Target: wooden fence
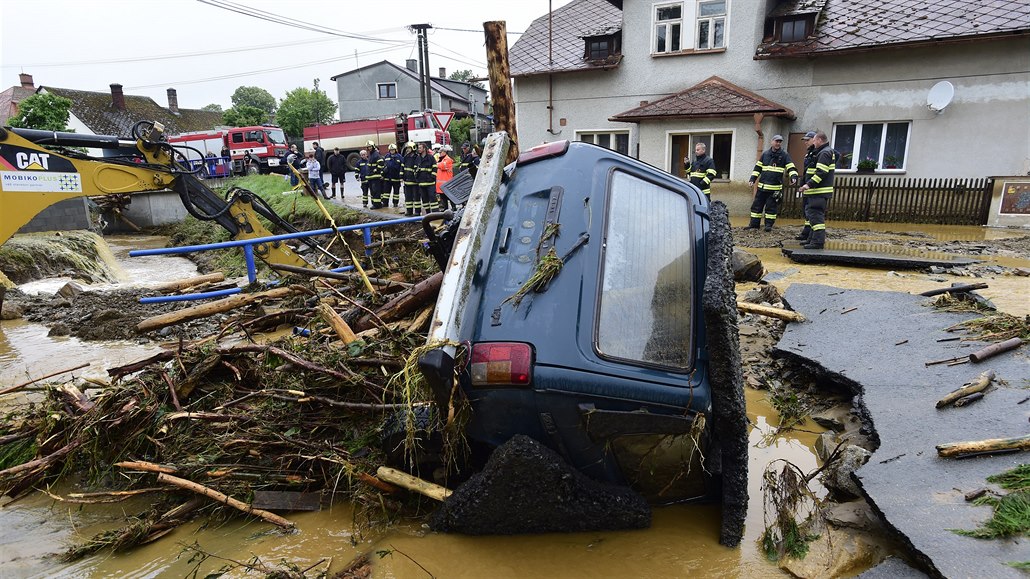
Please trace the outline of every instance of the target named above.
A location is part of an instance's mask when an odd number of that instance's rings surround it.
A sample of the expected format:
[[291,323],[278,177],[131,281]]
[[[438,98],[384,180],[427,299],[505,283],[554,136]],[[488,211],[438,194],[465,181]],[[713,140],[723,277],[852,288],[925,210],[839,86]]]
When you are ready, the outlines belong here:
[[[963,225],[983,225],[988,221],[993,189],[993,178],[968,179],[919,179],[898,177],[841,176],[835,177],[834,193],[828,207],[827,220],[924,223]],[[787,185],[778,215],[782,217],[803,218],[801,198],[796,194],[798,187]]]

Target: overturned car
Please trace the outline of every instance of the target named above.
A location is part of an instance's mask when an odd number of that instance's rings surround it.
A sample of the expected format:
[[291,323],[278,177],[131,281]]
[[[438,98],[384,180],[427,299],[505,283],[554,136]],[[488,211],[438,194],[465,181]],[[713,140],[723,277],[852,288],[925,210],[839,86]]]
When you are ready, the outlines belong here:
[[722,543],[735,546],[740,540],[746,503],[747,432],[736,329],[736,308],[729,262],[731,246],[725,206],[709,203],[697,188],[672,175],[613,151],[585,143],[558,141],[524,151],[515,162],[504,166],[509,141],[503,132],[489,136],[480,171],[458,219],[434,241],[447,248],[444,277],[427,344],[434,347],[419,359],[419,368],[432,389],[438,409],[454,408],[453,396],[461,396],[472,410],[464,432],[478,461],[516,435],[526,435],[555,451],[568,463],[594,480],[629,486],[653,503],[720,499],[724,505]]

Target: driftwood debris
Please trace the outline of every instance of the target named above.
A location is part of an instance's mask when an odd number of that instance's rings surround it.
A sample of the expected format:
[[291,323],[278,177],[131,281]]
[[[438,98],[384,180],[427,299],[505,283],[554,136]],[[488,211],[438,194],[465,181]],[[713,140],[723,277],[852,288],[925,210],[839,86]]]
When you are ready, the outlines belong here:
[[965,442],[947,443],[936,446],[938,456],[946,458],[960,458],[982,454],[1000,452],[1008,452],[1030,450],[1030,434],[1017,437],[993,439]]
[[984,398],[984,392],[977,392],[961,398],[953,403],[955,407],[963,407],[972,403],[980,400]]
[[142,320],[137,326],[137,331],[143,333],[155,330],[171,325],[202,318],[225,312],[265,299],[280,299],[302,290],[293,286],[282,288],[277,288],[258,293],[234,295],[214,302],[197,305]]
[[275,514],[261,509],[257,509],[252,506],[203,485],[167,474],[162,473],[157,476],[158,482],[173,485],[204,496],[216,501],[233,507],[245,513],[255,515],[268,522],[283,528],[292,529],[295,525],[287,519]]
[[1022,344],[1022,340],[1018,336],[986,347],[969,355],[969,359],[973,362],[980,362],[997,355],[1017,348]]
[[289,491],[276,491],[254,490],[251,508],[284,511],[317,511],[321,509],[320,493]]
[[756,314],[774,318],[790,322],[801,322],[805,321],[804,316],[800,313],[784,309],[745,302],[737,302],[737,309],[746,313]]
[[225,275],[219,271],[214,273],[178,280],[161,284],[153,287],[154,290],[163,293],[168,293],[180,291],[207,283],[215,283],[225,281]]
[[439,291],[443,278],[443,272],[438,272],[392,299],[375,311],[373,315],[366,315],[359,319],[353,326],[354,332],[361,332],[373,327],[377,318],[383,322],[387,322],[399,319],[409,315],[428,303],[435,300]]
[[960,293],[980,289],[987,289],[989,284],[983,283],[975,283],[973,284],[967,284],[955,285],[944,288],[940,288],[923,292],[917,295],[925,297],[930,297],[948,293]]
[[939,409],[948,406],[963,398],[975,393],[980,393],[987,389],[995,378],[995,371],[989,370],[980,375],[976,380],[965,384],[961,387],[951,392],[938,401],[935,406]]
[[15,385],[2,390],[0,390],[0,395],[14,392],[32,384],[39,382],[43,380],[90,366],[92,364],[87,362],[71,368],[51,373],[44,376]]
[[317,309],[320,315],[330,324],[337,335],[345,345],[349,344],[357,339],[355,333],[342,317],[328,304],[324,302],[318,305]]
[[453,492],[450,489],[418,478],[402,471],[383,466],[378,468],[377,473],[377,477],[382,480],[442,502]]

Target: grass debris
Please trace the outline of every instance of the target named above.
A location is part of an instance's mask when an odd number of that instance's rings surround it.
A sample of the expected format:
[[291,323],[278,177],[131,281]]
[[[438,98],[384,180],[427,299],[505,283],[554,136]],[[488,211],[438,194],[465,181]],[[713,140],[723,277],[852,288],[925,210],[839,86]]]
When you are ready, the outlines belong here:
[[994,511],[991,518],[985,521],[977,528],[972,530],[952,529],[956,534],[982,539],[992,539],[1025,536],[1030,536],[1030,464],[1023,464],[1006,472],[988,477],[986,481],[997,484],[1010,492],[1002,496],[986,495],[974,501],[974,505],[990,505]]
[[[778,561],[786,557],[802,559],[807,555],[810,542],[820,538],[813,530],[821,515],[820,501],[808,486],[809,478],[796,465],[782,459],[770,462],[763,474],[764,517],[765,528],[760,538],[762,550],[770,561]],[[782,467],[777,472],[777,463],[782,463]]]

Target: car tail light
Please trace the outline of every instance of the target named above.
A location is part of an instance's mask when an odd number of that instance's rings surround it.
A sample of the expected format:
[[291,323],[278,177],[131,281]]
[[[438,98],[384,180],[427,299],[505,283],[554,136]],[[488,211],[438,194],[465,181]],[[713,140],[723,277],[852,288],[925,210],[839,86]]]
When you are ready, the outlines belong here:
[[567,153],[570,143],[567,139],[538,145],[523,152],[518,156],[517,165],[523,165],[543,159],[557,157]]
[[529,344],[523,343],[498,342],[494,343],[478,343],[473,345],[470,364],[471,382],[472,386],[527,386],[531,383],[532,367],[532,350]]

